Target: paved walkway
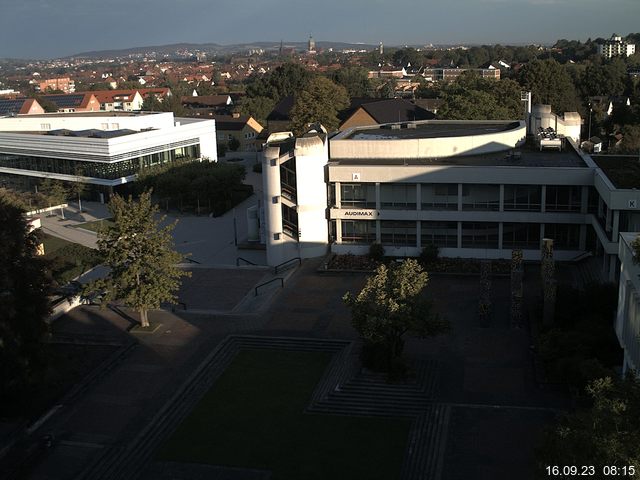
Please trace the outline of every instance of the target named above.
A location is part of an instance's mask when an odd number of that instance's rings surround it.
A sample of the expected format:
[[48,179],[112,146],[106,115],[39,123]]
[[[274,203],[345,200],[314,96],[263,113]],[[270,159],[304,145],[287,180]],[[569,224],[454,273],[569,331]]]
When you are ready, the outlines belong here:
[[[153,333],[128,333],[130,323],[115,313],[91,307],[78,309],[53,326],[58,332],[76,334],[103,328],[115,329],[139,342],[134,350],[72,405],[65,405],[38,433],[53,432],[60,441],[35,467],[31,478],[52,480],[76,478],[103,454],[121,449],[150,422],[159,408],[168,401],[182,383],[229,333],[249,333],[268,336],[293,336],[353,340],[358,337],[350,324],[349,313],[340,299],[346,290],[357,291],[365,281],[363,276],[320,276],[315,271],[319,261],[308,261],[294,273],[269,310],[263,314],[245,315],[198,315],[154,311],[153,319],[162,325]],[[433,276],[429,290],[436,306],[453,324],[449,335],[431,339],[410,339],[405,349],[410,357],[437,359],[440,373],[436,401],[448,405],[450,418],[442,434],[446,441],[440,479],[484,478],[511,479],[516,471],[519,479],[533,478],[533,444],[543,425],[553,417],[550,409],[564,406],[563,399],[537,388],[534,378],[527,331],[510,328],[505,298],[508,294],[508,280],[494,280],[493,298],[496,311],[490,324],[481,325],[475,314],[479,289],[479,277],[441,277]],[[234,280],[229,276],[227,291],[223,281],[211,295],[232,296]]]

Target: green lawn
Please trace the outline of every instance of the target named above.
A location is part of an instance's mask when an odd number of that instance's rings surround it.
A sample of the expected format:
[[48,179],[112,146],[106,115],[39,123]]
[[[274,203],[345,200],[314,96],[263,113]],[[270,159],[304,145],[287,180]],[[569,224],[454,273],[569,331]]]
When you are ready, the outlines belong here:
[[98,232],[100,228],[104,226],[107,227],[114,225],[113,219],[105,219],[88,222],[78,225],[78,228],[80,228],[96,232]]
[[51,235],[42,233],[41,236],[45,251],[45,258],[48,262],[48,266],[56,283],[61,286],[64,285],[84,272],[101,263],[101,259],[97,251],[82,245],[70,242]]
[[158,460],[198,463],[271,470],[274,480],[333,480],[378,479],[391,480],[399,477],[406,443],[411,422],[407,419],[366,418],[302,413],[314,389],[331,358],[329,353],[320,353],[254,350],[242,350],[190,415],[157,453]]

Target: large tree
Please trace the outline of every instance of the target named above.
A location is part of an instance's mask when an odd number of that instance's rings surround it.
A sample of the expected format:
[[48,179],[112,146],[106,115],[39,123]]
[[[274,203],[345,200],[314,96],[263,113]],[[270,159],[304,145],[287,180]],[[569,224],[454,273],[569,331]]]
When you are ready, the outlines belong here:
[[108,205],[114,224],[103,229],[98,234],[98,248],[110,270],[106,278],[97,280],[89,285],[87,291],[104,291],[103,304],[115,300],[121,300],[128,306],[139,311],[141,326],[149,327],[148,310],[159,308],[162,302],[176,303],[177,299],[175,295],[180,286],[180,277],[191,275],[177,267],[183,256],[174,250],[171,233],[176,223],[161,226],[165,217],[157,218],[158,207],[151,202],[151,191],[141,193],[139,201],[114,195]]
[[334,78],[335,82],[344,87],[351,98],[356,97],[373,97],[374,93],[374,89],[372,83],[368,77],[368,72],[365,68],[358,66],[352,66],[348,67],[344,67],[336,71]]
[[390,369],[394,361],[402,356],[405,333],[421,337],[436,335],[446,330],[448,324],[432,312],[430,303],[425,297],[423,291],[429,280],[428,275],[415,259],[408,259],[397,265],[388,267],[384,264],[378,267],[374,275],[368,278],[364,287],[355,297],[350,291],[344,295],[343,300],[351,310],[353,326],[363,338],[366,344],[382,346],[387,356],[387,365]]
[[36,256],[39,241],[35,232],[30,231],[24,218],[22,210],[0,192],[0,394],[0,399],[8,400],[20,395],[39,375],[43,370],[45,365],[43,338],[47,332],[45,320],[50,310],[48,295],[50,288],[50,280],[45,274],[45,265],[41,257]]
[[293,131],[298,135],[303,134],[309,124],[319,122],[329,131],[336,130],[339,125],[339,121],[337,117],[338,112],[349,105],[349,98],[345,88],[324,77],[314,77],[297,95],[291,113],[291,123]]
[[578,107],[578,99],[575,87],[566,67],[551,59],[541,60],[536,59],[524,65],[519,74],[519,80],[521,85],[532,92],[532,99],[535,104],[547,104],[551,105],[554,112],[559,114],[570,111],[577,111]]
[[484,79],[474,73],[469,72],[462,75],[454,81],[442,87],[442,97],[444,101],[438,112],[438,117],[443,119],[462,120],[506,120],[522,118],[524,113],[524,108],[520,99],[520,93],[521,89],[515,81],[508,79],[498,80]]

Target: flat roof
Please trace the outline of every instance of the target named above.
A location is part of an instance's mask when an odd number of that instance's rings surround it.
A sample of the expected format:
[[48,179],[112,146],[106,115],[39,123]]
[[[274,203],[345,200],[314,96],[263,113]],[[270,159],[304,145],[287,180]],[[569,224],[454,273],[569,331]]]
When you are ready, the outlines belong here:
[[9,118],[41,118],[64,117],[130,117],[146,115],[155,115],[169,112],[132,111],[88,111],[86,112],[59,112],[39,114],[31,114],[19,115],[16,117],[6,117]]
[[591,155],[591,157],[614,185],[617,189],[640,189],[640,158],[636,155]]
[[438,166],[442,165],[463,166],[496,166],[519,167],[556,167],[585,168],[589,167],[572,147],[565,143],[565,147],[562,151],[552,150],[545,150],[541,151],[533,146],[525,145],[525,146],[504,151],[484,154],[452,156],[440,158],[402,159],[349,159],[331,158],[329,163],[344,165],[411,165]]
[[[422,121],[397,124],[389,124],[370,127],[357,127],[333,138],[335,140],[381,140],[435,138],[481,135],[511,130],[520,127],[520,121],[433,121]],[[392,125],[397,128],[391,128]]]

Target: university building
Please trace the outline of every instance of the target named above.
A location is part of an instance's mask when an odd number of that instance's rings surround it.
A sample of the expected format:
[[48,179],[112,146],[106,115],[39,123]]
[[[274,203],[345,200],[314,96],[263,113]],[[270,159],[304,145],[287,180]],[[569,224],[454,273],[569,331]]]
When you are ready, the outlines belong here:
[[76,112],[21,115],[0,118],[0,183],[8,185],[19,185],[28,187],[44,178],[49,178],[73,182],[77,181],[99,186],[98,191],[110,192],[113,188],[133,181],[142,169],[183,159],[217,161],[215,121],[205,119],[175,118],[171,112]]
[[276,265],[291,258],[318,256],[326,252],[364,254],[374,242],[382,243],[388,256],[417,256],[426,244],[439,246],[441,256],[476,258],[510,258],[512,249],[522,249],[526,260],[539,260],[542,238],[554,238],[555,258],[562,261],[578,260],[593,253],[601,259],[603,278],[615,279],[618,271],[618,238],[621,231],[640,230],[640,191],[615,184],[609,177],[616,166],[585,154],[576,147],[580,133],[580,117],[573,112],[557,117],[545,106],[533,109],[528,121],[420,121],[351,128],[330,138],[319,129],[297,139],[285,134],[271,135],[263,151],[264,199],[264,238],[269,264]]

